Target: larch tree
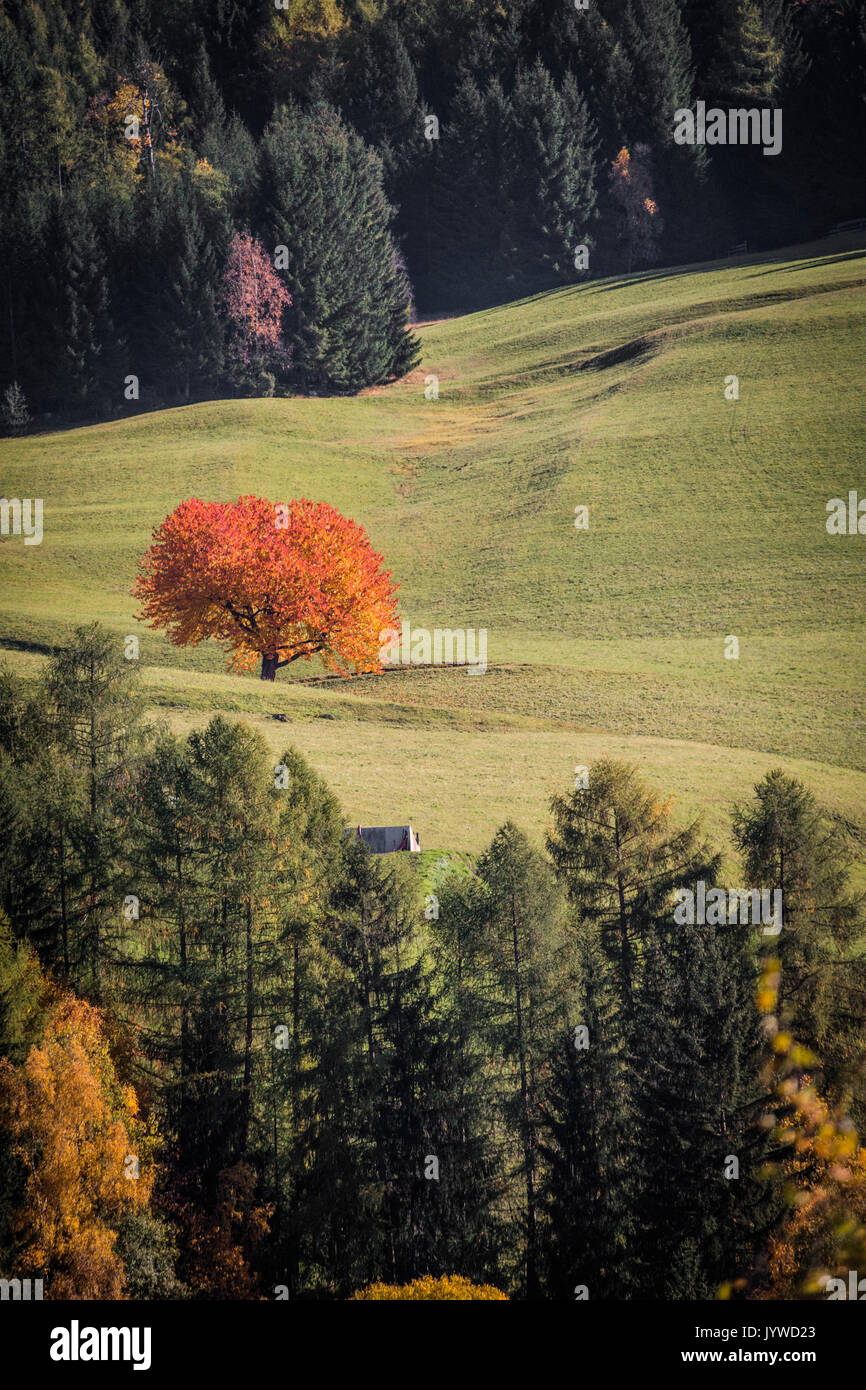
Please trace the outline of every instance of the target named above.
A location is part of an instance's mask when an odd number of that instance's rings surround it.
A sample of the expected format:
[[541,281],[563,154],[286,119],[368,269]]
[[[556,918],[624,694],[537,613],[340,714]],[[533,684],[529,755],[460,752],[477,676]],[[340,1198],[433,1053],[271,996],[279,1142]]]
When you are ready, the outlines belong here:
[[102,1016],[96,1008],[70,995],[64,995],[49,1015],[42,1041],[31,1048],[22,1067],[14,1068],[7,1059],[0,1061],[0,1102],[5,1126],[12,1135],[12,1154],[23,1161],[27,1174],[23,1202],[14,1219],[20,1241],[19,1264],[23,1273],[49,1278],[49,1298],[117,1298],[123,1295],[124,1269],[115,1248],[117,1224],[128,1209],[148,1203],[152,1181],[149,1157],[154,1143],[138,1116],[138,1102],[132,1087],[120,1085],[109,1053]]
[[783,967],[782,998],[795,1033],[821,1054],[825,1086],[834,1100],[854,1082],[853,1110],[855,1121],[862,1124],[866,1114],[855,1078],[862,1065],[866,1042],[862,1021],[866,986],[866,972],[854,946],[862,930],[863,894],[852,886],[853,853],[846,828],[824,810],[803,784],[780,769],[773,769],[756,786],[751,800],[734,808],[733,837],[750,887],[781,891],[783,929],[773,943]]
[[554,824],[547,843],[558,876],[574,908],[575,925],[589,928],[615,967],[620,1007],[625,1020],[633,1015],[642,959],[660,918],[668,916],[673,889],[701,878],[714,883],[719,869],[719,857],[703,839],[698,822],[681,828],[672,824],[671,806],[640,780],[635,767],[606,758],[590,766],[586,788],[578,785],[569,795],[552,800]]
[[54,880],[57,897],[53,917],[63,904],[63,874],[77,886],[78,909],[64,913],[63,934],[70,933],[70,960],[63,963],[75,987],[100,1002],[111,985],[110,972],[123,926],[123,907],[128,888],[123,864],[124,826],[135,763],[146,741],[137,686],[138,663],[125,659],[121,640],[95,624],[77,629],[69,647],[53,656],[44,680],[55,747],[57,790],[45,804],[43,816],[53,837]]
[[153,544],[143,559],[134,593],[142,602],[141,616],[154,628],[164,628],[175,646],[196,645],[207,637],[219,641],[231,654],[230,669],[248,671],[260,657],[262,679],[273,680],[278,668],[316,655],[327,669],[343,674],[380,669],[379,653],[386,631],[396,624],[395,586],[363,529],[328,505],[303,499],[276,505],[257,497],[245,496],[232,503],[210,503],[188,498],[155,530]]

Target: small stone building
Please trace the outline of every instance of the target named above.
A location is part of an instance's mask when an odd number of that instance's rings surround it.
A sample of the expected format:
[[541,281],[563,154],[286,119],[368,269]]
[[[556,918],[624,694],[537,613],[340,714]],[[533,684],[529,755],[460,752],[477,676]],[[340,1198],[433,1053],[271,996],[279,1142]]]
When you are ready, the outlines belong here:
[[363,840],[374,853],[388,853],[401,851],[420,852],[420,839],[410,824],[405,825],[380,827],[367,827],[357,826],[355,832],[358,838]]

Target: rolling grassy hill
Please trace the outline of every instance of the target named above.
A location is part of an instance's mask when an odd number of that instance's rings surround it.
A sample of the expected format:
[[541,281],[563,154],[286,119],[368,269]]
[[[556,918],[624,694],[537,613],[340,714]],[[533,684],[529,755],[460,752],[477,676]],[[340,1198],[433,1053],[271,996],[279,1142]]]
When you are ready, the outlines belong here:
[[[355,398],[219,401],[0,444],[0,492],[44,499],[45,535],[41,547],[0,541],[0,642],[11,667],[32,674],[72,625],[97,618],[120,635],[138,631],[148,693],[174,727],[185,730],[217,709],[246,712],[277,751],[294,742],[327,777],[355,823],[392,823],[412,816],[425,847],[477,851],[508,815],[540,838],[550,794],[569,788],[575,767],[603,753],[635,759],[687,815],[699,809],[722,841],[729,807],[772,764],[797,772],[840,816],[866,827],[866,645],[864,639],[865,536],[828,536],[825,503],[855,488],[865,497],[866,252],[838,238],[776,254],[589,283],[420,329],[424,361],[409,379]],[[489,670],[482,677],[451,669],[402,670],[340,682],[317,673],[271,685],[226,674],[223,654],[213,644],[181,652],[134,621],[130,585],[153,528],[185,496],[225,501],[250,491],[280,502],[299,495],[328,501],[364,526],[401,585],[401,611],[413,626],[487,629]],[[725,660],[725,637],[739,638],[739,660]],[[578,505],[589,507],[589,530],[574,529]],[[739,377],[740,400],[724,398],[728,376]],[[439,378],[439,400],[424,398],[428,375]]]

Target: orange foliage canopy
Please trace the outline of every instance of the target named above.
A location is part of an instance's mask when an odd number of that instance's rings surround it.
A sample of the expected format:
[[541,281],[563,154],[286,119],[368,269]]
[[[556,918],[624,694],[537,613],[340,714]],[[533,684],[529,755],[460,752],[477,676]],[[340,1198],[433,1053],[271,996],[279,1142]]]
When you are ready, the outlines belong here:
[[277,667],[318,654],[326,667],[338,673],[381,669],[379,654],[385,631],[396,624],[395,586],[362,528],[327,504],[300,499],[284,506],[246,495],[233,503],[207,503],[194,498],[185,501],[155,530],[153,544],[143,558],[134,593],[143,606],[140,615],[151,627],[164,628],[174,645],[196,645],[204,638],[216,639],[231,653],[230,670],[249,670],[260,656],[262,678],[273,679]]
[[7,1059],[0,1060],[0,1110],[5,1127],[11,1132],[13,1153],[24,1161],[27,1175],[23,1204],[15,1214],[14,1225],[22,1243],[17,1263],[25,1276],[47,1276],[46,1296],[53,1299],[115,1299],[123,1296],[124,1268],[115,1250],[115,1224],[125,1212],[148,1201],[153,1178],[147,1162],[154,1142],[138,1118],[135,1092],[117,1081],[98,1010],[71,995],[64,995],[50,1016],[42,1042],[32,1047],[22,1068],[13,1068]]

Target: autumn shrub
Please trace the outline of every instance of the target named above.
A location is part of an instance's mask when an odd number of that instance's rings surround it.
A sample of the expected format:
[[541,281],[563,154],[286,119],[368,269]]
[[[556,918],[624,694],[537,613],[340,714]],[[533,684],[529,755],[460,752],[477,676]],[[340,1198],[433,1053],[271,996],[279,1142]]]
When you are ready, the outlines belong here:
[[425,1276],[405,1285],[391,1285],[376,1283],[352,1295],[352,1301],[413,1301],[424,1300],[439,1301],[462,1300],[484,1300],[507,1301],[507,1295],[490,1285],[478,1285],[459,1275],[439,1277]]
[[771,1101],[766,1117],[781,1157],[766,1166],[782,1197],[785,1210],[780,1224],[770,1235],[764,1260],[759,1263],[760,1274],[750,1280],[742,1277],[722,1286],[719,1295],[723,1299],[743,1290],[756,1299],[791,1300],[826,1297],[830,1279],[841,1279],[844,1286],[849,1270],[866,1271],[866,1151],[843,1104],[831,1105],[820,1093],[813,1079],[821,1064],[812,1052],[796,1039],[779,1016],[781,961],[774,957],[765,961],[758,985],[758,1003],[771,1049],[765,1075]]

